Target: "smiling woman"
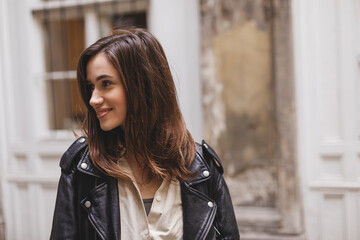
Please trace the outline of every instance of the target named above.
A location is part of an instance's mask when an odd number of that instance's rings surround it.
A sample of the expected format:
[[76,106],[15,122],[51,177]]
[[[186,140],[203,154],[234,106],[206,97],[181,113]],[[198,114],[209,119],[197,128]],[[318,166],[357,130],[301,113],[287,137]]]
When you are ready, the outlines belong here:
[[53,221],[51,239],[175,239],[240,239],[229,191],[222,175],[223,171],[220,160],[217,155],[206,143],[196,144],[186,126],[178,104],[175,86],[163,48],[154,36],[144,29],[131,29],[129,30],[118,30],[112,35],[99,40],[84,51],[79,60],[77,76],[82,99],[88,111],[83,127],[85,137],[78,138],[63,156],[60,164],[62,169]]
[[120,126],[124,127],[124,125],[126,114],[126,94],[118,72],[107,58],[105,54],[99,53],[92,58],[91,58],[86,67],[87,75],[87,80],[92,91],[92,95],[90,100],[90,104],[94,109],[99,120],[101,129],[104,131],[108,131]]

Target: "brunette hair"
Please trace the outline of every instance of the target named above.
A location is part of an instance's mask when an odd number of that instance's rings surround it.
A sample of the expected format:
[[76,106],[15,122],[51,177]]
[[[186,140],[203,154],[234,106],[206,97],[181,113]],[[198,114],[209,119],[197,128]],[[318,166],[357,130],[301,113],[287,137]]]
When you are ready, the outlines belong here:
[[[79,60],[77,72],[77,79],[82,99],[86,106],[87,112],[82,129],[88,139],[90,156],[95,165],[106,174],[118,178],[127,178],[126,172],[117,164],[117,160],[127,151],[131,151],[137,159],[141,159],[142,167],[149,170],[154,175],[166,179],[170,179],[174,176],[181,181],[186,181],[193,175],[188,169],[196,153],[196,146],[192,137],[187,129],[178,104],[175,86],[163,48],[155,37],[145,29],[115,30],[112,35],[102,38],[83,51]],[[118,72],[126,93],[127,105],[127,110],[124,128],[118,127],[110,131],[102,131],[96,113],[89,103],[92,92],[87,83],[86,67],[90,59],[99,53],[103,53],[113,65]]]

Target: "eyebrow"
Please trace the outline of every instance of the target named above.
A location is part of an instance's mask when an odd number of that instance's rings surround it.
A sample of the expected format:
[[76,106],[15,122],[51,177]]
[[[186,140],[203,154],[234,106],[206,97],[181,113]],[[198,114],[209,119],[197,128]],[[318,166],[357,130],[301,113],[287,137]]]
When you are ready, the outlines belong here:
[[109,75],[103,74],[105,75],[101,75],[96,78],[96,81],[98,81],[104,78],[112,78],[114,77]]
[[[114,78],[114,77],[109,75],[103,74],[105,75],[101,75],[97,77],[96,77],[95,81],[99,81],[105,78]],[[91,83],[91,81],[89,79],[85,80],[89,83]]]

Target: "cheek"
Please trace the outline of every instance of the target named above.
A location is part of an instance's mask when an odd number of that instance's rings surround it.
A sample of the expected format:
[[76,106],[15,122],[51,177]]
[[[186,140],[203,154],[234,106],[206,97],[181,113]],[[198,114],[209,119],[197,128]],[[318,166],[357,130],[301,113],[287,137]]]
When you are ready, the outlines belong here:
[[126,111],[127,101],[126,95],[124,89],[121,87],[114,89],[114,91],[110,92],[112,93],[106,96],[108,96],[107,100],[110,101],[107,103],[114,105],[112,106],[116,106],[118,111],[120,110],[122,112]]
[[113,103],[122,114],[126,113],[127,109],[127,101],[126,97],[122,94],[116,94],[113,99]]

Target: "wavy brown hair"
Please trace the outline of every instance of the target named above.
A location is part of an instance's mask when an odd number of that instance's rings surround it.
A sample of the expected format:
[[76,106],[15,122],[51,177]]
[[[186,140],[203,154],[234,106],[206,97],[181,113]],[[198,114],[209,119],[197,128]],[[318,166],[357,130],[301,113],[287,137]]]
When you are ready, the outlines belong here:
[[[79,60],[77,72],[77,79],[82,98],[87,108],[87,114],[82,128],[88,139],[90,155],[95,165],[106,174],[118,178],[127,178],[126,172],[117,164],[117,160],[127,151],[131,151],[144,169],[150,170],[153,176],[157,176],[166,179],[170,179],[174,176],[181,181],[189,180],[193,175],[188,169],[196,153],[196,147],[193,139],[186,126],[178,104],[175,86],[163,48],[155,37],[145,29],[128,29],[126,30],[117,30],[110,36],[102,38],[82,52]],[[124,128],[118,127],[110,131],[102,131],[96,113],[89,103],[91,96],[91,90],[87,83],[86,67],[90,59],[99,53],[104,53],[118,72],[126,93],[127,105],[127,110]]]

